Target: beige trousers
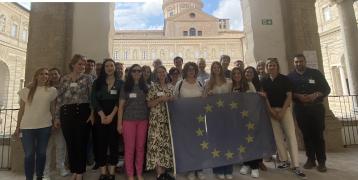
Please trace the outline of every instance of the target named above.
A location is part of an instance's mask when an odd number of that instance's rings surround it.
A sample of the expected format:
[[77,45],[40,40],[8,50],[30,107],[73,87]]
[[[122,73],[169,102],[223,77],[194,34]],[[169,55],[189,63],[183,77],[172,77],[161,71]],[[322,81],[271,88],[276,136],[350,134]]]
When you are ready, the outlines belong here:
[[[288,147],[288,149],[290,154],[292,167],[299,167],[298,156],[298,148],[296,136],[295,131],[295,127],[291,109],[291,107],[289,107],[284,114],[283,118],[281,120],[277,120],[272,117],[271,116],[271,121],[275,140],[280,159],[282,161],[288,161],[288,155],[286,147],[286,142]],[[282,108],[272,108],[276,110],[280,110]]]

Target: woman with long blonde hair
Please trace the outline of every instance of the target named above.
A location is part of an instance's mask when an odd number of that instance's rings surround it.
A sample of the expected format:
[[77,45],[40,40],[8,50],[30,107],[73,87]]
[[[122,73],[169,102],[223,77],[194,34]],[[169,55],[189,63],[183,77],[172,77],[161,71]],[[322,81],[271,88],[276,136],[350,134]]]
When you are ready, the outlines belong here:
[[[209,95],[230,93],[232,90],[232,82],[230,79],[226,79],[224,75],[224,71],[220,63],[216,61],[212,63],[211,68],[211,73],[210,78],[207,82],[205,86],[205,92],[204,90],[205,95]],[[217,177],[219,179],[233,179],[233,165],[229,165],[225,166],[217,167],[213,168],[213,172]]]
[[36,180],[42,180],[46,159],[46,151],[51,131],[55,100],[57,96],[57,90],[54,88],[49,86],[49,71],[45,68],[40,68],[35,73],[31,84],[18,92],[20,99],[20,108],[18,116],[17,126],[15,132],[15,137],[20,137],[20,132],[22,135],[22,142],[25,155],[25,172],[26,180],[32,180],[36,168]]

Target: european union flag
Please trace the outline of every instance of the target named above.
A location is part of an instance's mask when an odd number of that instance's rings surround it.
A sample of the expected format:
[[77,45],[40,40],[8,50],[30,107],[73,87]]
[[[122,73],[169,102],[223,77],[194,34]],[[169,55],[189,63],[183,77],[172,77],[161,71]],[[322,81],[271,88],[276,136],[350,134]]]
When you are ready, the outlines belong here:
[[217,95],[205,98],[181,98],[168,104],[174,150],[175,162],[177,172],[184,172],[201,169],[209,168],[238,163],[270,156],[276,152],[276,148],[269,116],[264,99],[256,93],[243,93],[241,94],[233,94]]

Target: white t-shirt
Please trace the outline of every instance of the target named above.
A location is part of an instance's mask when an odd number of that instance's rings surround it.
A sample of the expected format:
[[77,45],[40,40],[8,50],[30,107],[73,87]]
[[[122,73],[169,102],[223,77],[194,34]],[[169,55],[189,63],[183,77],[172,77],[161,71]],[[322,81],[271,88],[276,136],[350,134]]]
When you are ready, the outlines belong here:
[[[226,77],[226,82],[219,86],[217,85],[215,85],[211,91],[215,94],[221,94],[230,93],[232,89],[232,80],[227,78]],[[207,84],[210,81],[206,81],[206,86]]]
[[33,99],[31,103],[28,102],[28,98],[29,90],[28,88],[25,88],[19,91],[18,94],[21,99],[21,100],[25,102],[25,107],[23,116],[21,121],[20,128],[21,129],[35,129],[48,127],[52,125],[52,116],[50,111],[51,103],[57,96],[57,92],[56,88],[52,87],[48,87],[46,88],[42,86],[38,87],[37,87],[36,91],[33,97]]
[[252,82],[248,82],[249,88],[246,92],[248,92],[255,93],[256,91],[255,87]]
[[[193,84],[190,83],[185,80],[182,80],[182,81],[178,81],[175,87],[175,91],[174,93],[176,97],[185,98],[198,97],[202,96],[203,91],[203,87],[200,86],[199,82],[197,82]],[[182,82],[182,84],[180,88],[180,93],[179,91],[179,87],[181,83]]]

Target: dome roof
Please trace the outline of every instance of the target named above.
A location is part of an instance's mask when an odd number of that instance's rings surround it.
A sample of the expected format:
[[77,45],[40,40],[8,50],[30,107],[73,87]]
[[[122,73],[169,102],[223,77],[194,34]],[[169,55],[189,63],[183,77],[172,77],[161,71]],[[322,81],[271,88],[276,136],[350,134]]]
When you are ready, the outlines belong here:
[[199,9],[203,8],[204,5],[201,0],[163,0],[163,2],[162,9],[164,10],[167,6],[177,3],[184,3],[182,2],[186,3],[184,2],[190,3],[194,3],[198,5],[196,7],[200,8]]

